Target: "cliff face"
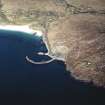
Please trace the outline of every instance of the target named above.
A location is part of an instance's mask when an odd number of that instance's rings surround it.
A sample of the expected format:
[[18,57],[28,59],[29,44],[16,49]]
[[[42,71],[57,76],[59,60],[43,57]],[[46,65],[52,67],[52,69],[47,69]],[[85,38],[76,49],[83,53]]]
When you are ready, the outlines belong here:
[[36,29],[43,30],[47,32],[48,45],[50,50],[51,55],[64,59],[66,63],[67,69],[75,78],[89,82],[91,81],[92,82],[97,85],[105,87],[105,0],[16,0],[18,1],[10,0],[1,0],[0,4],[0,24],[15,24],[20,25],[29,24],[31,28]]

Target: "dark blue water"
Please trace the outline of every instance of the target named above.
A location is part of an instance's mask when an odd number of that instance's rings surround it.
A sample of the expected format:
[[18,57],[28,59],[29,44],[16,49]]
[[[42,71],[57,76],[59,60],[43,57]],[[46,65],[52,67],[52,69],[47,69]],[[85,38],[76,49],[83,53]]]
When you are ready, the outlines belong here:
[[25,56],[28,55],[32,58],[38,61],[42,60],[43,59],[47,60],[50,58],[48,57],[41,57],[36,55],[36,52],[42,51],[47,52],[47,50],[41,38],[30,35],[25,33],[17,32],[5,31],[1,30],[0,33],[0,104],[3,105],[8,105],[6,104],[15,105],[105,105],[105,89],[99,88],[97,88],[90,84],[86,84],[79,81],[74,80],[70,75],[70,73],[66,72],[64,63],[56,60],[51,63],[43,65],[34,65],[26,61]]

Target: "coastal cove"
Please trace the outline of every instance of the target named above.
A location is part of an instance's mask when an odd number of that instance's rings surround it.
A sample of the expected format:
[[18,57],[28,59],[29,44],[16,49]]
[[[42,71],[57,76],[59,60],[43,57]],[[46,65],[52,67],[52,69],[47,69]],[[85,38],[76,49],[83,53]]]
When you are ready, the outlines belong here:
[[0,105],[105,105],[105,0],[0,0]]
[[5,104],[5,98],[11,105],[15,105],[17,104],[22,105],[52,105],[78,105],[76,104],[83,105],[91,105],[91,104],[95,105],[99,105],[101,100],[103,104],[105,99],[101,98],[105,96],[105,90],[101,88],[95,87],[91,84],[87,84],[82,82],[83,81],[78,81],[73,78],[72,77],[69,72],[66,71],[66,68],[64,62],[59,60],[55,60],[50,63],[41,65],[35,65],[31,63],[28,62],[25,57],[28,55],[29,57],[38,62],[42,60],[46,61],[50,59],[50,57],[48,56],[40,56],[36,54],[39,52],[43,52],[47,53],[48,51],[44,42],[42,38],[28,33],[16,31],[2,30],[1,28],[0,33],[0,93],[1,99]]
[[[66,60],[61,57],[55,57],[57,56],[53,54],[50,47],[49,41],[47,35],[47,33],[41,30],[35,30],[31,28],[30,29],[30,25],[20,25],[22,26],[16,25],[0,25],[0,29],[2,30],[6,30],[16,32],[14,31],[20,32],[24,32],[32,36],[33,34],[33,36],[41,38],[43,42],[41,42],[45,44],[48,51],[47,53],[46,51],[45,55],[43,51],[42,53],[46,56],[47,55],[48,56],[52,59],[51,60],[45,61],[45,64],[53,61],[54,60],[58,60],[66,62],[64,61]],[[26,60],[30,62],[30,63],[37,64],[44,64],[44,60],[43,62],[36,62],[32,60],[27,56],[26,55]]]

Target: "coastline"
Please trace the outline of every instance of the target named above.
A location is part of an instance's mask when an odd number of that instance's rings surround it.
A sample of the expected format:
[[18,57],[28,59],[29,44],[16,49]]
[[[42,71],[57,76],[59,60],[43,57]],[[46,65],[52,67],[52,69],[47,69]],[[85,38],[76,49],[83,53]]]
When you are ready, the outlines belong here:
[[0,25],[0,29],[3,30],[16,31],[23,32],[31,34],[35,33],[34,32],[34,30],[29,28],[29,25]]
[[47,32],[46,34],[44,33],[42,37],[43,38],[43,42],[44,42],[48,51],[48,53],[46,53],[47,55],[53,59],[54,59],[65,62],[65,59],[60,57],[58,57],[52,53],[54,52],[51,51],[51,47],[47,36]]
[[42,31],[38,30],[35,30],[29,27],[29,25],[0,25],[0,29],[3,30],[16,31],[23,32],[27,33],[31,35],[31,34],[38,33],[34,35],[36,36],[40,36],[38,37],[42,36],[42,39],[45,44],[48,51],[45,55],[47,55],[48,56],[54,60],[59,60],[65,62],[65,59],[63,58],[58,57],[52,53],[49,41],[47,35],[47,31],[46,33]]

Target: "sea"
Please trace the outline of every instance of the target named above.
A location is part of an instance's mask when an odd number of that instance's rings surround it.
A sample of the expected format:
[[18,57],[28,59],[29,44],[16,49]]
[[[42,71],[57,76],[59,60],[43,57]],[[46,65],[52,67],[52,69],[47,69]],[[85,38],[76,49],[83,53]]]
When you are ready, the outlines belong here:
[[101,87],[97,87],[95,86],[91,83],[85,83],[82,81],[76,80],[71,76],[70,72],[66,72],[66,65],[61,61],[55,60],[52,62],[48,64],[36,65],[31,63],[27,61],[25,57],[28,56],[32,59],[36,61],[48,60],[51,59],[47,56],[41,56],[37,55],[37,52],[42,51],[42,52],[46,52],[48,51],[41,37],[36,36],[23,32],[4,30],[0,30],[0,105],[105,105],[105,89]]

